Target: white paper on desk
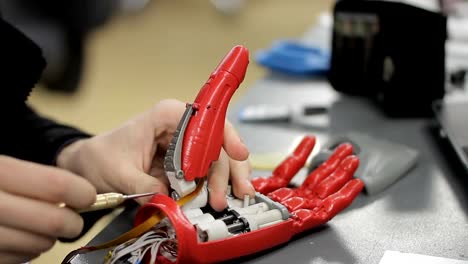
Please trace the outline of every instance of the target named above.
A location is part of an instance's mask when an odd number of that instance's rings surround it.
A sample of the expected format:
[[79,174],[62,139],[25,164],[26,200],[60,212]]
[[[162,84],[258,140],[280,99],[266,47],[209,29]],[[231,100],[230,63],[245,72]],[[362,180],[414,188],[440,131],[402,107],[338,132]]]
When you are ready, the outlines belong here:
[[409,253],[403,253],[396,251],[392,251],[386,250],[384,255],[379,264],[468,264],[468,261],[449,259],[440,257],[436,257],[424,255]]

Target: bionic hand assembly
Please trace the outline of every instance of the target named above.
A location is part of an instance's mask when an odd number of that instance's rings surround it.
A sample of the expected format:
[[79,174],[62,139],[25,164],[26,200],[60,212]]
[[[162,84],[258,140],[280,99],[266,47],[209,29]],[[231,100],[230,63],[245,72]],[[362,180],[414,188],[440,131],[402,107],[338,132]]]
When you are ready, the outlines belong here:
[[352,147],[348,144],[344,144],[337,147],[332,157],[308,176],[303,185],[295,189],[286,188],[290,180],[304,164],[315,144],[315,137],[305,137],[293,153],[280,164],[269,178],[257,178],[252,181],[258,193],[253,198],[237,199],[228,194],[228,208],[221,212],[215,212],[206,206],[206,199],[200,204],[196,199],[182,207],[178,206],[173,200],[162,195],[155,195],[150,202],[142,207],[135,218],[137,225],[159,210],[163,211],[169,220],[161,222],[157,228],[164,230],[177,242],[177,247],[173,247],[171,251],[160,250],[157,259],[159,263],[212,263],[244,256],[270,248],[288,241],[295,235],[325,223],[348,206],[363,188],[363,183],[358,179],[351,179],[359,163],[357,156],[352,156]]
[[295,235],[325,223],[352,203],[363,187],[362,181],[352,178],[359,164],[358,158],[353,155],[352,145],[348,144],[339,145],[329,159],[311,173],[299,188],[287,188],[289,182],[304,165],[315,144],[315,137],[309,136],[305,137],[290,156],[285,159],[273,172],[270,177],[253,179],[252,182],[257,192],[255,197],[236,198],[228,193],[228,207],[221,212],[214,211],[207,203],[209,194],[204,179],[212,162],[218,159],[222,145],[225,116],[229,101],[235,91],[244,78],[248,62],[248,50],[241,46],[235,46],[211,75],[208,81],[202,88],[193,104],[188,104],[165,158],[165,169],[173,190],[172,198],[161,194],[156,195],[146,204],[140,208],[135,218],[135,228],[118,239],[92,249],[115,246],[117,241],[125,241],[110,251],[107,257],[107,263],[139,263],[144,260],[148,263],[213,263],[240,257],[261,251],[289,241]]

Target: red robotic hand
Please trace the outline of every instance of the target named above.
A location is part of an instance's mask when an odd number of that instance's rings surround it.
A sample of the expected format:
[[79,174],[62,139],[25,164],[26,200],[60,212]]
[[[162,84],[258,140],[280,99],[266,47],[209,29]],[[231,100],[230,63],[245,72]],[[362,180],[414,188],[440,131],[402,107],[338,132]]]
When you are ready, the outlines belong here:
[[268,196],[271,199],[284,205],[293,216],[298,220],[295,226],[295,234],[310,228],[326,223],[337,214],[351,204],[354,199],[364,187],[363,181],[352,178],[359,164],[359,158],[353,155],[353,148],[351,144],[342,144],[338,146],[328,160],[308,175],[300,187],[294,189],[286,187],[299,170],[303,167],[309,155],[312,151],[316,141],[315,137],[308,136],[303,139],[293,153],[282,162],[273,172],[271,177],[267,178],[256,178],[252,180],[252,184],[257,191]]
[[257,178],[252,181],[258,192],[254,199],[237,199],[228,195],[228,208],[222,212],[217,212],[210,210],[209,206],[203,208],[179,207],[171,198],[161,195],[154,196],[151,201],[142,207],[137,214],[135,224],[138,225],[160,210],[166,215],[170,223],[159,227],[174,235],[173,240],[177,241],[177,247],[173,248],[171,255],[160,251],[156,263],[213,263],[236,258],[265,250],[288,241],[295,235],[323,224],[327,222],[342,210],[349,206],[365,185],[358,179],[352,179],[353,175],[359,164],[358,158],[352,155],[353,151],[351,144],[343,144],[337,147],[333,155],[324,163],[311,173],[299,188],[287,188],[288,183],[304,165],[315,144],[315,137],[305,137],[293,153],[280,164],[269,178]]

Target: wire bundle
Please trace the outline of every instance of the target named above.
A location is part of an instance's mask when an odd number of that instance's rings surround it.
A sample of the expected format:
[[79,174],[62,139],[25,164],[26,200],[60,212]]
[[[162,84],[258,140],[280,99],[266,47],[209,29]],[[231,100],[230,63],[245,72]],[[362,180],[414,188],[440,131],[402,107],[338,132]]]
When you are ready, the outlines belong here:
[[163,254],[174,258],[175,259],[177,255],[177,242],[175,238],[167,232],[160,229],[156,230],[151,230],[138,238],[132,239],[115,247],[106,257],[105,264],[117,264],[119,260],[122,261],[127,261],[124,263],[141,264],[145,256],[149,252],[151,256],[148,263],[154,264],[158,254]]

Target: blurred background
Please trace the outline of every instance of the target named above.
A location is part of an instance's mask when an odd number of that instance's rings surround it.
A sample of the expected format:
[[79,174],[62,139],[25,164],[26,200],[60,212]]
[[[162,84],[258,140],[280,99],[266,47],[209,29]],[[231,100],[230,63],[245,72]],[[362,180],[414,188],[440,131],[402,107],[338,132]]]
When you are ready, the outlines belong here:
[[[222,57],[236,44],[244,44],[252,53],[268,46],[278,38],[300,38],[317,19],[320,12],[329,11],[333,5],[331,0],[312,1],[308,0],[295,0],[294,4],[280,0],[232,1],[146,0],[110,1],[39,1],[1,0],[2,12],[5,17],[20,28],[42,46],[49,63],[42,82],[36,88],[30,98],[30,104],[43,114],[59,121],[73,125],[92,133],[99,133],[109,130],[166,98],[175,98],[187,102],[192,100]],[[89,233],[77,242],[68,244],[57,243],[53,249],[31,263],[36,264],[57,263],[70,251],[84,245],[102,229],[118,212],[100,221]],[[245,81],[234,97],[234,101],[258,79],[265,75],[265,69],[257,66],[252,57]]]
[[[2,5],[4,16],[12,21],[42,45],[49,62],[49,67],[44,75],[46,79],[35,90],[30,100],[31,104],[42,113],[60,121],[72,124],[92,133],[99,133],[113,128],[165,98],[176,98],[183,101],[191,101],[219,61],[233,45],[242,44],[248,47],[252,53],[261,48],[267,47],[273,40],[280,38],[295,38],[301,36],[316,19],[319,12],[330,9],[332,1],[313,1],[301,0],[291,4],[280,1],[238,1],[238,6],[232,5],[232,1],[190,1],[186,0],[172,1],[165,0],[159,1],[132,0],[120,1],[71,1],[58,5],[64,12],[58,20],[35,18],[31,11],[18,8],[18,3],[31,1],[7,1]],[[243,90],[264,74],[264,70],[257,66],[252,58],[245,82],[236,95],[242,94]],[[67,30],[53,24],[50,20],[72,25],[71,41],[66,39]],[[57,68],[69,67],[67,76],[56,77],[58,69],[50,69],[51,62]],[[47,1],[46,7],[51,7],[61,1]],[[70,22],[60,22],[74,16],[81,16]],[[33,9],[37,11],[40,1],[34,1]],[[80,54],[84,55],[82,59],[74,58]],[[48,10],[38,10],[42,14]],[[68,62],[66,57],[72,57]]]

